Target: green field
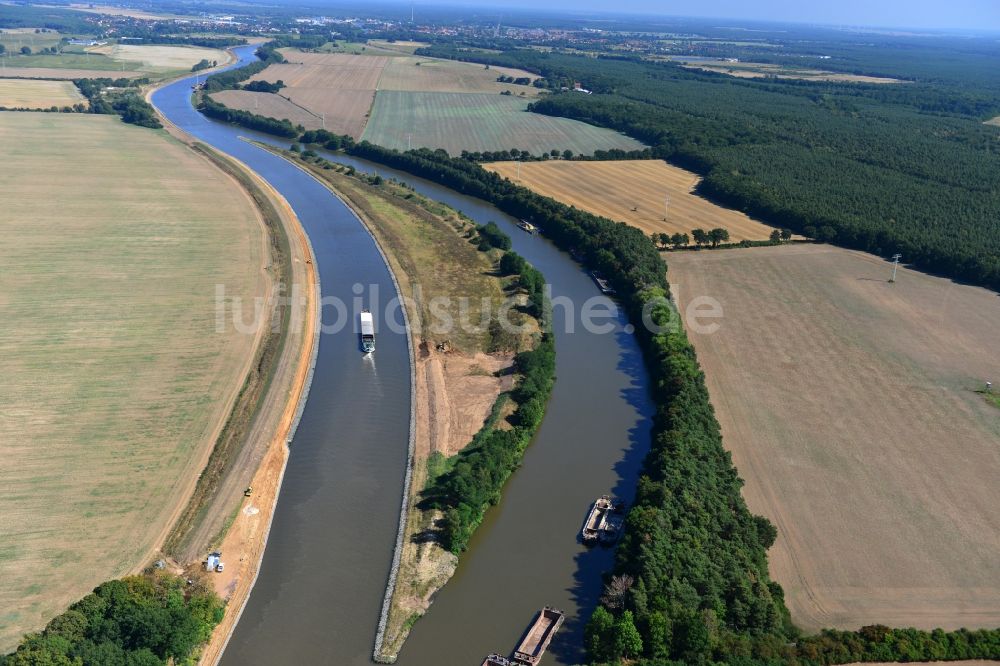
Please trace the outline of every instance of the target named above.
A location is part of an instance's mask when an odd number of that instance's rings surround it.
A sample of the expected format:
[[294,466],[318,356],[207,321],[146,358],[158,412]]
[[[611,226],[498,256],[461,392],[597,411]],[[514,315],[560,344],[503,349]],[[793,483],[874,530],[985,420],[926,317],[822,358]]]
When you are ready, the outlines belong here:
[[576,121],[525,112],[529,101],[517,97],[488,94],[379,91],[363,139],[386,147],[405,150],[408,146],[417,147],[442,148],[455,156],[465,150],[472,152],[518,149],[540,154],[554,149],[572,151],[577,154],[590,154],[599,149],[642,149],[642,144],[619,133]]
[[4,67],[9,69],[16,68],[32,68],[94,70],[108,71],[110,77],[116,71],[121,72],[124,64],[125,71],[135,71],[141,69],[141,62],[123,62],[114,60],[102,54],[65,51],[59,54],[16,55],[10,53],[4,57]]
[[259,214],[245,192],[207,161],[163,132],[127,125],[110,115],[35,113],[0,113],[0,185],[4,194],[0,226],[0,356],[3,368],[0,383],[0,596],[0,654],[13,647],[22,633],[36,630],[99,583],[145,565],[178,508],[187,498],[247,371],[256,338],[228,328],[217,332],[215,285],[225,285],[227,295],[250,299],[267,291],[269,280],[262,269],[265,249]]

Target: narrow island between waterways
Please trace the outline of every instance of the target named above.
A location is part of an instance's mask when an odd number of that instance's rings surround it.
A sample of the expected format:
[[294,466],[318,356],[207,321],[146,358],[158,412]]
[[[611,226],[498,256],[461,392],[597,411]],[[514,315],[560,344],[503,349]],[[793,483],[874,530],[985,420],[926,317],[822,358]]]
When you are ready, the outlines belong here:
[[412,625],[429,609],[434,594],[453,576],[459,557],[488,507],[499,501],[500,491],[541,421],[553,380],[554,352],[546,326],[542,275],[510,249],[510,239],[493,224],[478,226],[452,208],[418,194],[405,185],[328,162],[308,150],[280,151],[327,185],[356,212],[375,237],[396,277],[411,327],[414,364],[414,426],[410,481],[403,501],[397,557],[389,582],[374,656],[377,661],[393,662]]

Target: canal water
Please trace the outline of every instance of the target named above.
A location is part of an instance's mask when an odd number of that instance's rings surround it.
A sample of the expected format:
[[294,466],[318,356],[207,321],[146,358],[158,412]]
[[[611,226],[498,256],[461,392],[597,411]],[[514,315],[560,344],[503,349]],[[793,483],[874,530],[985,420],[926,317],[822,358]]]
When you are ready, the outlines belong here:
[[[568,666],[582,662],[582,626],[601,594],[601,574],[612,566],[611,550],[583,548],[577,537],[592,500],[605,492],[630,500],[641,461],[647,450],[652,409],[639,350],[620,315],[602,321],[608,332],[587,331],[581,324],[581,308],[600,295],[589,276],[545,239],[519,231],[512,219],[487,204],[410,175],[340,155],[324,155],[330,159],[401,180],[427,196],[448,203],[480,223],[495,221],[513,237],[514,249],[543,271],[553,291],[557,357],[557,382],[541,429],[504,491],[502,503],[489,512],[453,578],[414,628],[398,660],[402,666],[475,665],[490,651],[510,652],[539,608],[547,604],[566,611],[567,619],[545,658],[546,663]],[[259,579],[223,658],[223,664],[368,664],[392,555],[406,455],[409,418],[409,368],[405,337],[380,326],[374,363],[362,361],[353,325],[340,332],[323,333],[312,389],[295,439]],[[391,280],[373,241],[348,208],[301,170],[238,138],[244,135],[283,146],[280,140],[209,120],[190,107],[191,78],[155,92],[153,102],[171,121],[203,141],[245,162],[285,196],[302,221],[314,247],[325,296],[337,296],[351,304],[354,283],[375,284],[383,296],[394,294]],[[338,313],[327,307],[323,324],[332,324]],[[237,50],[242,59],[253,59],[251,47]]]

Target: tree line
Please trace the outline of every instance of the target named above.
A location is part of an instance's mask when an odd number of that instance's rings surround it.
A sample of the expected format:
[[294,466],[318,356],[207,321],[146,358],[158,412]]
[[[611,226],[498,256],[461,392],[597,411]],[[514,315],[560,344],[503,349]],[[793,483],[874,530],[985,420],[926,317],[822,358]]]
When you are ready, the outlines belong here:
[[117,114],[127,123],[154,129],[163,128],[154,108],[140,95],[140,86],[149,82],[148,78],[134,79],[121,78],[117,79],[100,78],[96,79],[77,79],[73,81],[76,86],[89,103],[89,107],[80,110],[100,114]]
[[[778,534],[770,522],[749,512],[741,493],[742,482],[725,448],[697,357],[670,302],[664,266],[653,244],[641,231],[540,196],[470,162],[427,148],[402,153],[361,141],[346,152],[413,174],[487,201],[514,217],[531,220],[562,249],[576,253],[589,268],[600,270],[613,283],[633,324],[644,356],[656,410],[651,444],[618,550],[609,588],[587,629],[587,647],[592,664],[631,658],[647,666],[720,663],[748,666],[787,664],[830,664],[878,660],[894,661],[912,658],[1000,658],[1000,630],[943,632],[867,627],[857,632],[828,631],[804,637],[791,622],[781,586],[769,578],[766,553]],[[657,326],[654,331],[640,324],[644,315]]]
[[417,51],[422,54],[528,69],[547,78],[583,81],[594,95],[553,94],[530,105],[534,112],[570,118],[621,131],[651,146],[653,155],[704,175],[698,193],[781,227],[828,242],[881,255],[900,253],[917,268],[1000,290],[1000,157],[996,129],[981,125],[985,116],[1000,113],[996,85],[986,93],[963,85],[965,65],[980,70],[974,53],[963,59],[955,57],[928,78],[901,85],[875,85],[775,80],[755,81],[684,69],[676,64],[605,55],[593,58],[523,49],[496,53],[473,52],[447,43]]
[[221,621],[224,611],[223,602],[208,585],[201,583],[190,584],[183,578],[159,571],[106,582],[48,623],[43,631],[25,636],[12,654],[0,655],[0,666],[141,666],[192,665],[196,663],[198,650],[209,638],[214,627]]
[[238,68],[216,73],[207,77],[204,83],[203,89],[206,93],[238,88],[240,83],[248,79],[267,68],[271,64],[284,63],[285,59],[277,49],[279,45],[279,41],[273,40],[260,46],[255,53],[259,60]]

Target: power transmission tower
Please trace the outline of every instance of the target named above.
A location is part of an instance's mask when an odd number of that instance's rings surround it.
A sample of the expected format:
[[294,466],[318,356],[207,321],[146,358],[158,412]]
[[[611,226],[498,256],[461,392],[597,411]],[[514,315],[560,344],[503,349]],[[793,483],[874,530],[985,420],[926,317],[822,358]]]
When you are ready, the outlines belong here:
[[893,255],[893,267],[892,276],[888,283],[895,283],[898,266],[902,255],[898,253]]

